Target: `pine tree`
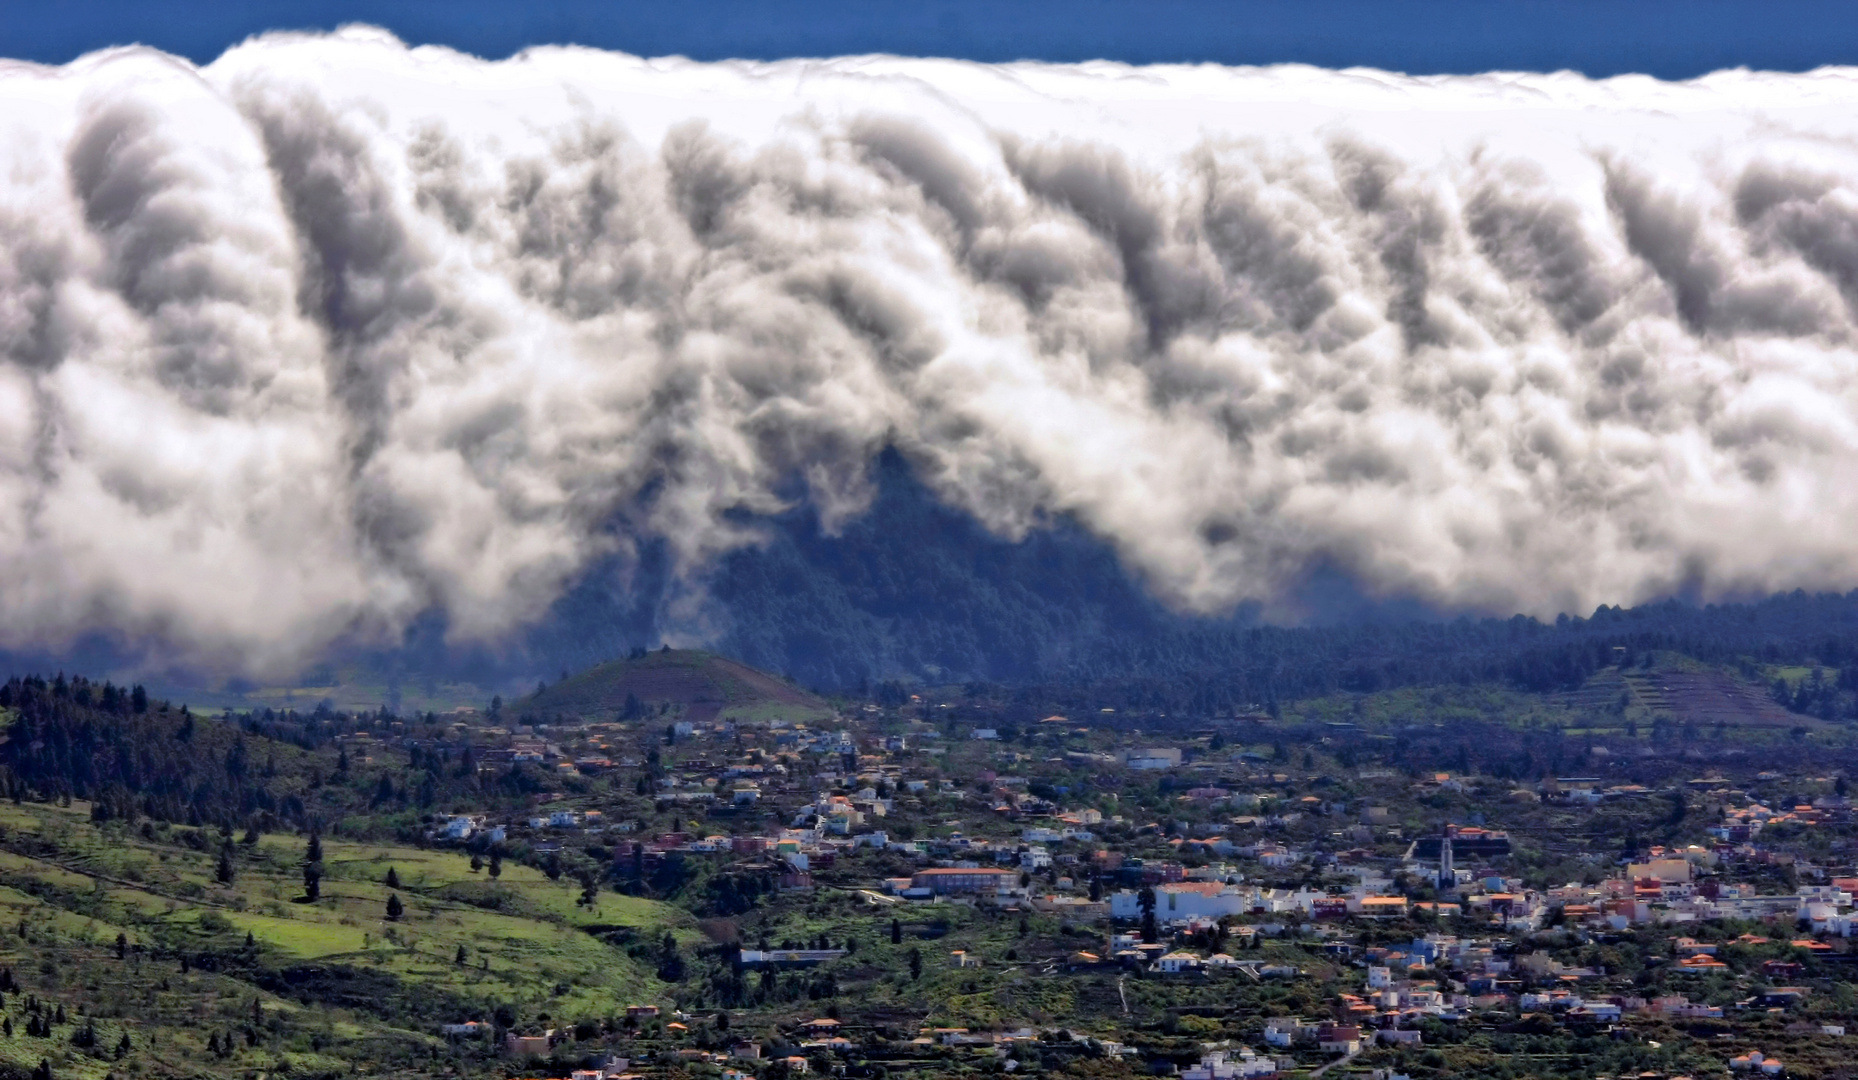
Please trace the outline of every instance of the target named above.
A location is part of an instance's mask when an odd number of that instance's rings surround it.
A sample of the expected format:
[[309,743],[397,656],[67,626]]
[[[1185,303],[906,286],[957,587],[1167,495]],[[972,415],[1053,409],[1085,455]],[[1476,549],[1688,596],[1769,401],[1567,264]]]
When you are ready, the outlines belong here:
[[216,879],[220,884],[229,886],[233,883],[235,875],[235,869],[232,857],[232,848],[229,842],[221,847],[216,868]]
[[899,945],[902,941],[902,937],[900,921],[894,918],[891,923],[890,937],[892,945]]
[[404,907],[397,893],[391,893],[386,904],[386,913],[389,920],[399,920],[403,914]]
[[909,954],[909,967],[912,980],[919,980],[922,972],[922,958],[920,949],[912,947]]
[[53,1080],[53,1074],[48,1060],[43,1057],[34,1069],[32,1075],[32,1080]]
[[387,872],[385,880],[385,886],[391,889],[397,889],[401,887],[400,881],[395,868],[390,866]]
[[323,851],[319,834],[313,831],[308,840],[303,868],[303,875],[306,897],[313,902],[320,898],[320,880],[323,874]]
[[126,934],[119,932],[115,940],[115,955],[120,961],[126,957],[127,943]]
[[667,982],[681,981],[685,973],[685,964],[678,949],[675,938],[667,931],[660,941],[660,965],[658,971],[659,978]]
[[457,946],[454,963],[461,966],[467,963],[468,955],[466,947],[462,944]]

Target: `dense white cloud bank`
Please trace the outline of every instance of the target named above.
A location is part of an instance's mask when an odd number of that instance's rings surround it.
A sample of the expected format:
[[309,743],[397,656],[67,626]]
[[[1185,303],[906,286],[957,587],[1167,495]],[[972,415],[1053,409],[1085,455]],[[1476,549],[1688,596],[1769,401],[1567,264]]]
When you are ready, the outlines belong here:
[[342,638],[387,638],[420,611],[443,608],[457,633],[491,640],[538,616],[590,564],[644,535],[664,538],[688,573],[756,537],[742,521],[782,507],[798,479],[829,522],[861,512],[873,455],[894,444],[941,497],[1010,536],[1067,513],[1104,538],[1171,605],[1204,613],[1279,595],[1314,558],[1345,566],[1373,588],[1471,608],[1551,614],[1693,588],[1707,593],[1858,582],[1858,70],[1720,75],[1685,84],[1530,75],[1414,79],[1368,71],[961,64],[879,58],[708,65],[551,48],[494,64],[357,31],[257,39],[204,68],[142,49],[99,54],[60,68],[0,64],[0,646],[51,645],[94,630],[161,644],[188,662],[277,671]]

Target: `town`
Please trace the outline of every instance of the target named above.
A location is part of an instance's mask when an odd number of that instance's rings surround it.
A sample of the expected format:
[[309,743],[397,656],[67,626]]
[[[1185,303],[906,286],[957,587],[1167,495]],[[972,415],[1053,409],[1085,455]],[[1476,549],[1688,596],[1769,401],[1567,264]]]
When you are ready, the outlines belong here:
[[1176,1073],[1189,1079],[1294,1075],[1500,1075],[1503,1058],[1527,1054],[1535,1071],[1578,1075],[1823,1075],[1844,1056],[1845,1020],[1858,1016],[1853,815],[1842,770],[1723,768],[1681,769],[1684,757],[1585,743],[1577,776],[1396,765],[1402,740],[1468,757],[1437,729],[1369,734],[1353,723],[1294,729],[1258,712],[1201,730],[1143,729],[1110,713],[1003,721],[969,705],[914,695],[805,719],[683,718],[706,710],[626,704],[623,720],[527,712],[350,733],[340,740],[351,761],[412,750],[499,776],[520,768],[565,780],[506,813],[460,804],[421,815],[422,842],[474,859],[512,859],[584,881],[589,906],[606,890],[673,900],[704,920],[696,949],[642,939],[626,946],[661,963],[655,997],[616,1003],[617,1026],[510,1015],[459,1016],[443,1030],[453,1042],[533,1075],[642,1076],[655,1067],[712,1068],[720,1077],[1078,1070],[1092,1076]]

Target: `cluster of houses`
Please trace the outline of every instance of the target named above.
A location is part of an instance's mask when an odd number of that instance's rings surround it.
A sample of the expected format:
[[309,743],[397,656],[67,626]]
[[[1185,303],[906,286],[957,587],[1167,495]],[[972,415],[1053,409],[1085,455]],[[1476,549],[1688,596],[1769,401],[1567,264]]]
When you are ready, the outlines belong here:
[[1854,912],[1854,895],[1858,893],[1858,877],[1834,877],[1784,892],[1766,892],[1713,871],[1735,858],[1759,859],[1760,851],[1748,847],[1728,848],[1720,846],[1709,848],[1694,847],[1672,852],[1655,850],[1646,861],[1628,863],[1618,875],[1591,886],[1572,884],[1546,891],[1546,901],[1569,922],[1603,924],[1619,929],[1638,923],[1682,924],[1718,920],[1796,920],[1816,934],[1850,938],[1858,927],[1858,912]]
[[[750,729],[718,722],[673,725],[675,741],[730,738],[735,747],[717,760],[688,756],[652,778],[652,795],[664,802],[706,803],[715,832],[642,833],[633,821],[607,821],[597,809],[544,805],[504,821],[465,813],[435,820],[434,839],[463,843],[618,833],[613,856],[642,866],[674,855],[724,857],[776,869],[782,889],[811,889],[814,873],[871,848],[908,861],[856,889],[872,905],[988,903],[1064,914],[1068,921],[1110,923],[1103,943],[1069,954],[1068,969],[1117,966],[1167,978],[1296,978],[1299,969],[1247,958],[1255,939],[1298,932],[1323,937],[1325,950],[1363,970],[1362,983],[1324,1021],[1274,1017],[1263,1036],[1267,1046],[1349,1054],[1378,1043],[1417,1046],[1427,1018],[1453,1020],[1494,1009],[1545,1015],[1572,1026],[1613,1024],[1630,1015],[1697,1020],[1721,1017],[1725,1006],[1668,993],[1642,997],[1609,985],[1609,975],[1514,949],[1516,937],[1558,922],[1595,933],[1729,918],[1799,923],[1810,935],[1792,943],[1811,952],[1831,948],[1818,939],[1853,934],[1858,882],[1796,861],[1787,867],[1799,886],[1775,890],[1783,857],[1763,844],[1776,825],[1810,828],[1850,818],[1843,800],[1756,800],[1711,779],[1687,785],[1728,801],[1701,844],[1639,853],[1598,882],[1537,889],[1505,871],[1510,837],[1477,821],[1432,828],[1415,839],[1389,806],[1296,792],[1297,784],[1250,753],[1210,766],[1168,746],[1065,753],[1066,765],[1162,774],[1182,819],[1146,821],[1109,800],[1078,807],[1063,789],[1016,774],[1029,759],[995,737],[962,749],[931,728],[884,736],[779,724]],[[506,745],[478,751],[479,763],[521,760],[583,773],[641,763],[598,725],[571,754],[538,732],[511,732]],[[1513,803],[1553,802],[1573,807],[1659,794],[1643,786],[1566,777],[1508,793]],[[1425,934],[1404,945],[1358,947],[1336,923],[1405,920],[1420,914],[1459,932]],[[1284,1063],[1246,1049],[1218,1049],[1180,1074],[1193,1080],[1271,1077]],[[1742,1006],[1785,1009],[1804,996],[1786,959],[1762,967],[1764,990]],[[932,1029],[917,1036],[932,1045],[1008,1049],[1033,1033]],[[968,821],[946,820],[924,839],[894,821],[936,798],[962,804]],[[830,962],[844,950],[743,950],[742,964],[769,967]],[[1714,945],[1679,938],[1670,961],[1680,973],[1723,970]],[[843,1049],[843,1037],[822,1021],[802,1032],[804,1051]],[[1439,772],[1417,780],[1422,795],[1467,791],[1476,782]],[[951,749],[989,762],[950,779],[939,765]],[[1777,1074],[1779,1064],[1752,1053],[1736,1069]],[[949,952],[951,966],[974,967],[982,958],[959,949]]]

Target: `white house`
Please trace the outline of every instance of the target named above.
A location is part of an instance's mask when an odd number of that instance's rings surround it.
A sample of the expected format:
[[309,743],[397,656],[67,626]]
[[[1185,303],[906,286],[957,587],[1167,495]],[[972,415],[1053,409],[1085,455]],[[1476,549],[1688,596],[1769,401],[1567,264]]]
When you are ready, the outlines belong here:
[[1753,1051],[1746,1055],[1740,1055],[1730,1060],[1730,1067],[1735,1071],[1758,1071],[1767,1075],[1778,1075],[1784,1071],[1784,1066],[1780,1060],[1767,1057],[1760,1051]]
[[1325,1052],[1334,1053],[1353,1054],[1360,1049],[1360,1028],[1354,1025],[1332,1024],[1324,1024],[1318,1029],[1317,1040],[1319,1049]]
[[1272,1059],[1258,1056],[1250,1048],[1239,1048],[1236,1058],[1225,1051],[1213,1051],[1206,1053],[1198,1064],[1184,1069],[1180,1074],[1180,1080],[1246,1080],[1250,1078],[1274,1075],[1278,1070],[1278,1064]]
[[1162,955],[1155,963],[1155,969],[1163,973],[1176,974],[1198,972],[1204,964],[1196,954],[1186,952],[1173,952]]
[[[1252,893],[1218,882],[1174,882],[1155,886],[1156,905],[1155,912],[1158,921],[1166,922],[1196,918],[1216,919],[1222,916],[1243,914],[1251,905]],[[1131,920],[1141,918],[1140,895],[1137,891],[1123,890],[1110,895],[1112,918]]]
[[1124,751],[1124,761],[1127,766],[1134,769],[1154,770],[1175,768],[1180,766],[1182,762],[1181,751],[1177,748],[1147,748]]

